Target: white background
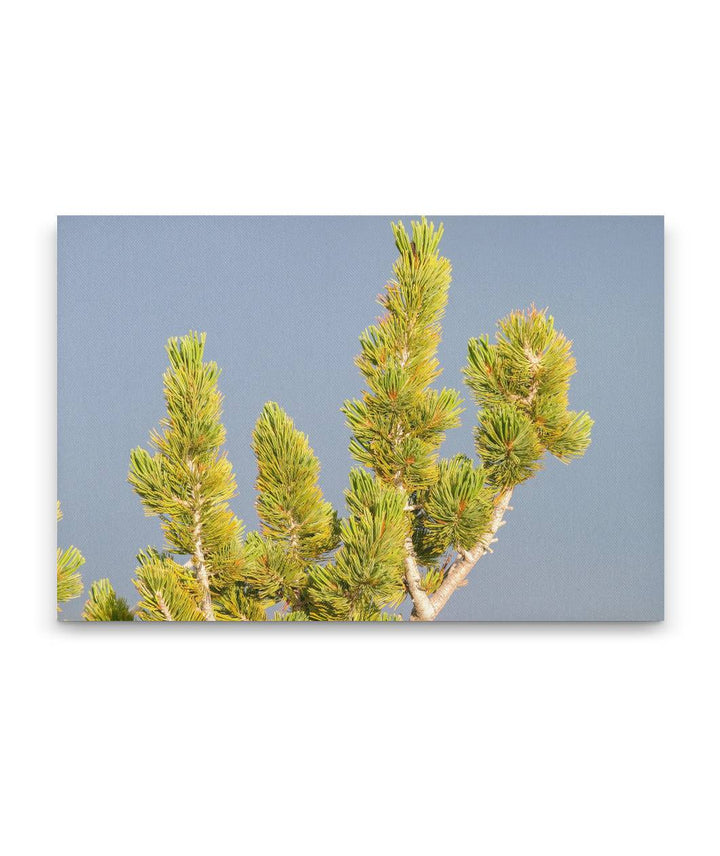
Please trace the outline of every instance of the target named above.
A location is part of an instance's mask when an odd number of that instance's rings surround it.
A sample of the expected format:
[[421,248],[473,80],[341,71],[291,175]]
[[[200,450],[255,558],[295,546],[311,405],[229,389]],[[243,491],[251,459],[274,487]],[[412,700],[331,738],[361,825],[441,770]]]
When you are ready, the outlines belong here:
[[[372,3],[65,2],[19,2],[5,8],[0,34],[3,105],[1,210],[3,354],[2,484],[3,660],[2,837],[7,853],[144,854],[224,852],[570,854],[717,854],[718,680],[717,444],[718,312],[718,53],[713,4],[696,2]],[[383,212],[666,214],[667,621],[643,626],[244,627],[218,633],[214,628],[57,626],[53,614],[55,423],[54,216],[59,213],[379,213]]]

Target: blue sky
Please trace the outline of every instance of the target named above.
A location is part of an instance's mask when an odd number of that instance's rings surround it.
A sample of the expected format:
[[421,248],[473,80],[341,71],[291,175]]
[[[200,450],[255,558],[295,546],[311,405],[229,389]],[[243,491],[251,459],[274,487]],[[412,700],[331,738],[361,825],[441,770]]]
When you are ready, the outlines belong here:
[[[162,543],[158,519],[147,518],[126,480],[130,448],[145,444],[163,413],[162,386],[166,339],[195,329],[207,332],[206,356],[221,365],[228,453],[236,472],[239,491],[231,506],[250,530],[258,524],[253,504],[255,467],[250,445],[251,430],[265,400],[278,400],[308,437],[322,465],[321,484],[327,498],[344,514],[343,493],[352,461],[348,452],[349,433],[339,408],[344,399],[359,395],[362,381],[353,363],[360,332],[381,312],[374,300],[389,277],[395,254],[389,216],[371,217],[59,217],[58,226],[58,490],[65,516],[59,527],[59,545],[76,544],[85,556],[84,583],[107,575],[120,594],[134,602],[133,574],[137,550]],[[441,614],[442,620],[651,620],[663,617],[663,224],[661,217],[433,217],[446,225],[441,250],[453,263],[453,278],[439,355],[444,371],[440,384],[461,389],[468,338],[494,332],[496,320],[516,308],[547,306],[573,344],[579,368],[571,386],[570,407],[589,410],[595,420],[593,442],[585,457],[567,466],[549,458],[538,477],[518,488],[494,553],[484,557]],[[462,427],[449,432],[442,454],[471,454],[475,408],[467,396]],[[63,618],[78,618],[82,599],[66,605]]]

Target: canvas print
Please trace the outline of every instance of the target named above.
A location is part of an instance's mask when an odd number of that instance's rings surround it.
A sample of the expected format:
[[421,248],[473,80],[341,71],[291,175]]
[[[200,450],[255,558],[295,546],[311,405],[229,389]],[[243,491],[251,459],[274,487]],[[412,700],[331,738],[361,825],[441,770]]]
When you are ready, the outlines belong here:
[[66,622],[230,622],[655,621],[663,618],[663,223],[662,217],[68,217],[58,218],[58,486],[57,617]]

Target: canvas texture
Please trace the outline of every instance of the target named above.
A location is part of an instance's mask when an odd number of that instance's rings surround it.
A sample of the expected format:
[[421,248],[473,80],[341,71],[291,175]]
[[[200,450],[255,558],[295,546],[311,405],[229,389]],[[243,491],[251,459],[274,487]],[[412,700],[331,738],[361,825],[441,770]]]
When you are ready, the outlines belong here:
[[466,217],[398,215],[371,217],[182,217],[74,216],[58,218],[58,617],[63,622],[244,622],[657,621],[663,619],[663,217]]

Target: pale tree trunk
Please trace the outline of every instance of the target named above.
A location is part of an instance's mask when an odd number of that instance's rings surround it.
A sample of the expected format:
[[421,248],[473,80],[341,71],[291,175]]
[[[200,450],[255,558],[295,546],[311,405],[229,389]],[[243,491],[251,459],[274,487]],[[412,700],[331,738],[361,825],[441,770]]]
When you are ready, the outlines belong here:
[[200,542],[196,542],[196,551],[194,555],[194,565],[196,570],[197,578],[201,588],[201,599],[200,608],[207,621],[216,621],[212,604],[209,583],[209,578]]
[[[408,586],[415,605],[410,620],[434,620],[458,587],[463,584],[469,573],[481,557],[488,552],[498,530],[503,523],[503,517],[508,508],[512,493],[512,488],[507,488],[499,493],[495,499],[494,508],[489,527],[477,543],[471,550],[462,552],[454,561],[437,591],[429,597],[421,587],[417,600],[408,580]],[[406,579],[408,579],[407,567],[409,562],[406,558]],[[419,573],[415,562],[415,569],[419,581]]]
[[195,501],[193,538],[194,550],[192,562],[201,591],[201,597],[200,608],[206,621],[216,621],[212,604],[209,582],[209,577],[206,564],[202,542],[202,528],[200,506],[200,501],[194,497]]
[[405,540],[405,575],[406,583],[414,605],[412,620],[433,620],[435,612],[428,596],[422,586],[422,582],[415,555],[411,537]]

